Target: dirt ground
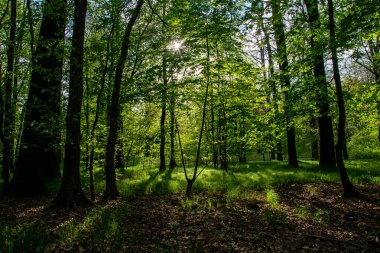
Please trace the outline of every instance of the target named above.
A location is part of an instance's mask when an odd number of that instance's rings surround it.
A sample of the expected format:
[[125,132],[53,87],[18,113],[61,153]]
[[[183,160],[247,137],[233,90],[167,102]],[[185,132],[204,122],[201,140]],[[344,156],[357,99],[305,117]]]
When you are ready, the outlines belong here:
[[[196,193],[191,201],[187,199],[181,194],[161,195],[150,195],[126,198],[122,198],[107,204],[98,199],[95,207],[79,208],[74,211],[64,210],[56,210],[48,208],[51,197],[32,199],[18,199],[0,196],[0,228],[17,224],[39,221],[47,232],[48,240],[45,248],[16,248],[17,252],[23,251],[60,252],[380,252],[380,185],[370,184],[356,186],[360,191],[366,195],[367,199],[345,199],[340,196],[342,189],[340,185],[335,183],[318,182],[314,183],[285,185],[274,188],[272,192],[277,192],[270,196],[264,191],[247,190],[247,194],[238,199],[228,197],[228,194],[221,192],[211,194],[203,192]],[[111,236],[101,235],[105,230],[97,229],[83,230],[70,245],[59,239],[58,228],[70,219],[80,224],[92,209],[106,206],[116,212],[116,233]]]

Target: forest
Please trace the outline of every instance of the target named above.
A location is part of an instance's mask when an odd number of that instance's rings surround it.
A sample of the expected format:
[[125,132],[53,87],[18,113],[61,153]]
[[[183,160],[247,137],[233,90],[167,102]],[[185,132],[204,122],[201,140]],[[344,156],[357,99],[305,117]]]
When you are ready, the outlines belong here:
[[380,4],[377,0],[41,0],[0,0],[0,252],[238,252],[377,252],[380,248]]

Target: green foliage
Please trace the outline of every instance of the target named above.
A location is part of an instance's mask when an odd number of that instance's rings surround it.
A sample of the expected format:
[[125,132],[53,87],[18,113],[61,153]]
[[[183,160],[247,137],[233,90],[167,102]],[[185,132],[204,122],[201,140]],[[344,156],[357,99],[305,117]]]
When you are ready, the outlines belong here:
[[44,223],[37,221],[30,223],[19,224],[12,226],[6,226],[0,229],[0,246],[1,252],[9,253],[12,252],[43,252],[47,244],[49,243],[48,238],[48,232],[44,227]]
[[76,223],[74,219],[71,219],[61,225],[57,231],[57,235],[61,244],[63,244],[68,247],[72,246],[76,241],[78,238],[80,234],[80,226]]
[[296,216],[302,219],[311,219],[316,222],[319,223],[325,223],[329,222],[330,218],[329,212],[326,210],[319,208],[314,208],[310,206],[298,206],[300,207],[296,208],[295,213]]
[[274,189],[268,189],[266,192],[267,203],[268,202],[272,208],[276,208],[278,207],[279,197],[277,193],[276,193]]

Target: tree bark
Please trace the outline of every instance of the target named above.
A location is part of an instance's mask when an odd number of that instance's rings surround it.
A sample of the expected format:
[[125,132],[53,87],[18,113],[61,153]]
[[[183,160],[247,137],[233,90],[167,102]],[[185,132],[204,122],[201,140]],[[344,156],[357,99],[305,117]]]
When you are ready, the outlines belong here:
[[13,139],[13,131],[12,124],[13,126],[14,117],[12,109],[12,94],[14,82],[14,67],[15,57],[16,35],[16,26],[17,4],[17,0],[11,0],[10,28],[10,32],[8,44],[7,55],[7,69],[5,78],[4,117],[4,127],[3,134],[4,134],[3,149],[2,177],[4,181],[4,190],[7,194],[9,186],[10,172],[13,169],[13,156],[12,154],[14,145],[12,145]]
[[310,120],[310,127],[312,132],[311,137],[312,138],[311,143],[311,154],[312,158],[317,159],[319,159],[319,155],[318,146],[319,148],[318,141],[318,137],[316,133],[313,131],[317,131],[318,125],[317,119],[314,119],[314,118]]
[[163,86],[161,92],[161,108],[160,129],[160,164],[159,169],[161,172],[166,170],[165,148],[166,136],[165,124],[166,116],[166,104],[167,90],[166,92],[167,86],[166,65],[166,60],[164,55],[163,58],[163,70],[162,68],[163,74]]
[[[167,73],[167,67],[166,50],[164,47],[162,54],[162,79],[163,81],[161,89],[161,107],[160,130],[160,163],[159,170],[162,172],[166,170],[165,146],[166,138],[165,119],[166,121],[166,111],[167,89],[168,82]],[[166,12],[166,1],[163,1],[163,6],[162,18],[165,18]],[[163,22],[162,25],[162,35],[165,36],[166,34],[165,28],[165,24]],[[164,40],[167,38],[163,38]]]
[[[278,93],[275,81],[273,80],[274,76],[274,72],[273,55],[272,48],[270,44],[270,40],[269,35],[267,29],[264,25],[263,20],[261,20],[262,24],[261,23],[261,28],[264,34],[265,45],[267,50],[268,55],[268,59],[269,67],[268,65],[270,75],[267,81],[272,94],[272,101],[274,108],[275,112],[275,120],[277,128],[280,126],[279,112],[278,97]],[[280,133],[278,129],[276,129],[275,134],[275,138],[277,139],[276,146],[276,150],[277,160],[279,161],[283,161],[282,140],[281,142]],[[261,51],[263,51],[262,56],[262,62],[265,67],[265,59],[264,50]],[[265,78],[266,80],[266,76],[264,76]]]
[[118,197],[119,195],[116,184],[116,178],[114,158],[115,158],[115,147],[118,134],[117,128],[120,111],[120,98],[121,82],[130,44],[130,36],[134,25],[138,17],[143,4],[144,0],[139,0],[126,27],[124,36],[120,56],[116,68],[114,83],[112,92],[111,103],[108,114],[109,124],[109,133],[107,142],[106,153],[105,169],[106,175],[106,187],[104,195],[105,199],[113,199]]
[[316,88],[317,106],[319,109],[319,114],[318,121],[320,141],[320,161],[319,166],[322,168],[336,168],[336,160],[334,146],[334,136],[331,116],[329,115],[330,111],[328,97],[328,84],[326,81],[326,77],[323,54],[324,50],[321,42],[315,40],[315,38],[321,25],[320,24],[318,8],[318,0],[305,0],[308,16],[308,21],[311,33],[310,42],[313,58],[313,65],[315,81]]
[[[206,24],[206,46],[207,56],[206,54],[207,59],[206,68],[206,88],[205,95],[203,103],[202,119],[201,124],[198,140],[197,150],[194,168],[193,173],[193,175],[190,179],[187,175],[185,167],[184,168],[185,172],[185,176],[187,181],[186,195],[191,197],[192,192],[192,188],[195,181],[199,175],[198,172],[198,168],[200,159],[201,147],[203,133],[206,120],[207,103],[209,91],[209,87],[211,82],[210,71],[210,58],[209,37],[208,24]],[[181,148],[181,151],[182,163],[184,167],[184,162],[183,158],[182,147]]]
[[64,35],[66,23],[66,6],[67,4],[65,0],[46,0],[43,9],[43,15],[39,37],[36,49],[32,57],[32,74],[26,108],[24,125],[24,129],[22,134],[19,155],[16,164],[15,173],[10,186],[11,194],[32,196],[46,194],[47,190],[43,179],[60,177],[60,155],[61,107],[61,84],[63,60],[64,43]]
[[358,193],[348,177],[347,171],[344,164],[343,157],[343,148],[345,140],[345,123],[346,119],[345,106],[342,87],[340,74],[339,69],[338,61],[336,40],[335,33],[334,8],[332,0],[328,0],[328,12],[329,20],[330,40],[329,44],[332,55],[333,71],[333,75],[335,83],[337,96],[339,113],[338,126],[338,140],[335,147],[337,164],[341,180],[344,190],[344,196],[351,197],[357,195]]
[[173,92],[170,97],[170,161],[169,165],[170,169],[174,169],[177,165],[175,158],[175,117],[174,113],[175,107],[175,98]]
[[84,194],[81,186],[80,171],[80,156],[81,152],[80,148],[81,128],[81,111],[83,96],[83,70],[85,23],[87,7],[87,0],[75,0],[74,19],[72,43],[70,58],[70,73],[68,106],[66,120],[66,132],[65,151],[63,177],[61,187],[58,195],[55,200],[56,204],[68,208],[74,208],[79,205],[86,205],[90,203]]
[[276,43],[277,47],[277,53],[280,72],[280,81],[284,96],[284,110],[286,127],[287,137],[288,161],[288,166],[298,167],[298,162],[296,149],[295,130],[293,122],[291,115],[291,110],[289,98],[289,92],[291,85],[289,73],[288,68],[287,49],[286,45],[285,30],[283,20],[283,15],[281,9],[280,2],[275,0],[271,0],[273,25],[275,36]]

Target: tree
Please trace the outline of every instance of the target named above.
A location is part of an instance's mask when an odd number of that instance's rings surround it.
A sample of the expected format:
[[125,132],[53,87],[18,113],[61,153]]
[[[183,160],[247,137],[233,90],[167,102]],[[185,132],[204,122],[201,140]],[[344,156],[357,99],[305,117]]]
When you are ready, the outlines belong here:
[[[161,171],[165,171],[166,169],[165,148],[166,136],[165,121],[166,117],[167,93],[168,86],[167,67],[167,63],[166,48],[164,48],[163,47],[162,56],[162,81],[163,81],[161,89],[161,107],[160,130],[160,161],[159,170]],[[166,1],[164,0],[162,8],[163,8],[162,17],[163,18],[165,18],[166,14]],[[162,21],[162,35],[166,37],[165,25],[164,21],[163,23]],[[165,44],[164,43],[164,47],[167,45]]]
[[313,62],[314,82],[316,89],[317,106],[319,110],[318,123],[319,129],[320,151],[320,161],[319,166],[323,168],[336,167],[336,162],[334,146],[334,138],[332,120],[330,113],[330,109],[328,97],[328,84],[326,81],[326,77],[323,52],[324,52],[322,40],[317,38],[321,27],[319,16],[318,5],[318,0],[305,0],[307,11],[309,28],[311,33],[310,40],[310,45]]
[[114,82],[113,86],[111,102],[108,114],[109,114],[109,131],[106,150],[105,173],[106,171],[106,187],[104,197],[108,199],[112,199],[118,197],[119,194],[117,189],[116,182],[115,164],[114,160],[115,156],[115,147],[118,134],[117,129],[120,111],[120,93],[122,77],[128,53],[130,42],[130,36],[134,25],[138,17],[143,4],[144,0],[138,0],[138,1],[130,19],[126,27],[123,39],[121,51],[120,56],[118,60],[116,69]]
[[81,118],[81,111],[83,96],[83,79],[84,45],[85,26],[87,7],[87,0],[75,0],[74,18],[72,44],[70,58],[70,72],[69,91],[68,106],[66,120],[66,134],[65,149],[64,166],[62,182],[60,190],[55,200],[56,204],[62,206],[69,208],[73,208],[84,203],[88,205],[89,201],[85,196],[81,187],[80,170],[80,160]]
[[61,118],[61,85],[64,44],[63,46],[66,21],[66,6],[67,4],[65,0],[46,0],[44,3],[42,19],[36,49],[32,57],[32,72],[26,108],[23,132],[21,138],[20,150],[16,164],[15,172],[10,185],[10,191],[12,194],[33,196],[43,194],[47,194],[47,189],[43,182],[46,177],[60,177],[60,132],[61,128],[60,124]]
[[13,144],[12,146],[13,139],[12,126],[14,119],[12,111],[12,93],[14,82],[14,65],[15,57],[16,35],[16,20],[17,0],[11,0],[10,27],[10,32],[8,44],[7,55],[7,70],[5,79],[4,116],[4,129],[2,132],[4,136],[3,141],[3,154],[2,173],[2,177],[4,180],[4,187],[6,193],[8,190],[9,184],[10,170],[13,170]]
[[337,164],[341,180],[344,190],[344,196],[354,196],[358,194],[355,188],[352,184],[349,178],[344,164],[343,157],[343,151],[345,140],[345,130],[346,116],[344,99],[338,62],[337,44],[336,37],[336,29],[334,17],[334,6],[332,0],[328,0],[328,11],[329,23],[330,39],[329,44],[332,56],[333,70],[333,75],[335,83],[336,89],[338,107],[339,111],[338,128],[338,139],[335,147]]
[[285,120],[287,136],[288,158],[288,164],[291,166],[298,167],[297,153],[296,150],[295,129],[293,121],[292,123],[291,114],[290,99],[289,95],[291,86],[290,78],[288,69],[289,67],[288,60],[286,43],[285,30],[283,21],[283,17],[280,4],[281,2],[275,0],[271,0],[272,12],[272,19],[276,42],[277,48],[277,54],[279,66],[280,74],[280,80],[284,95],[284,108]]

